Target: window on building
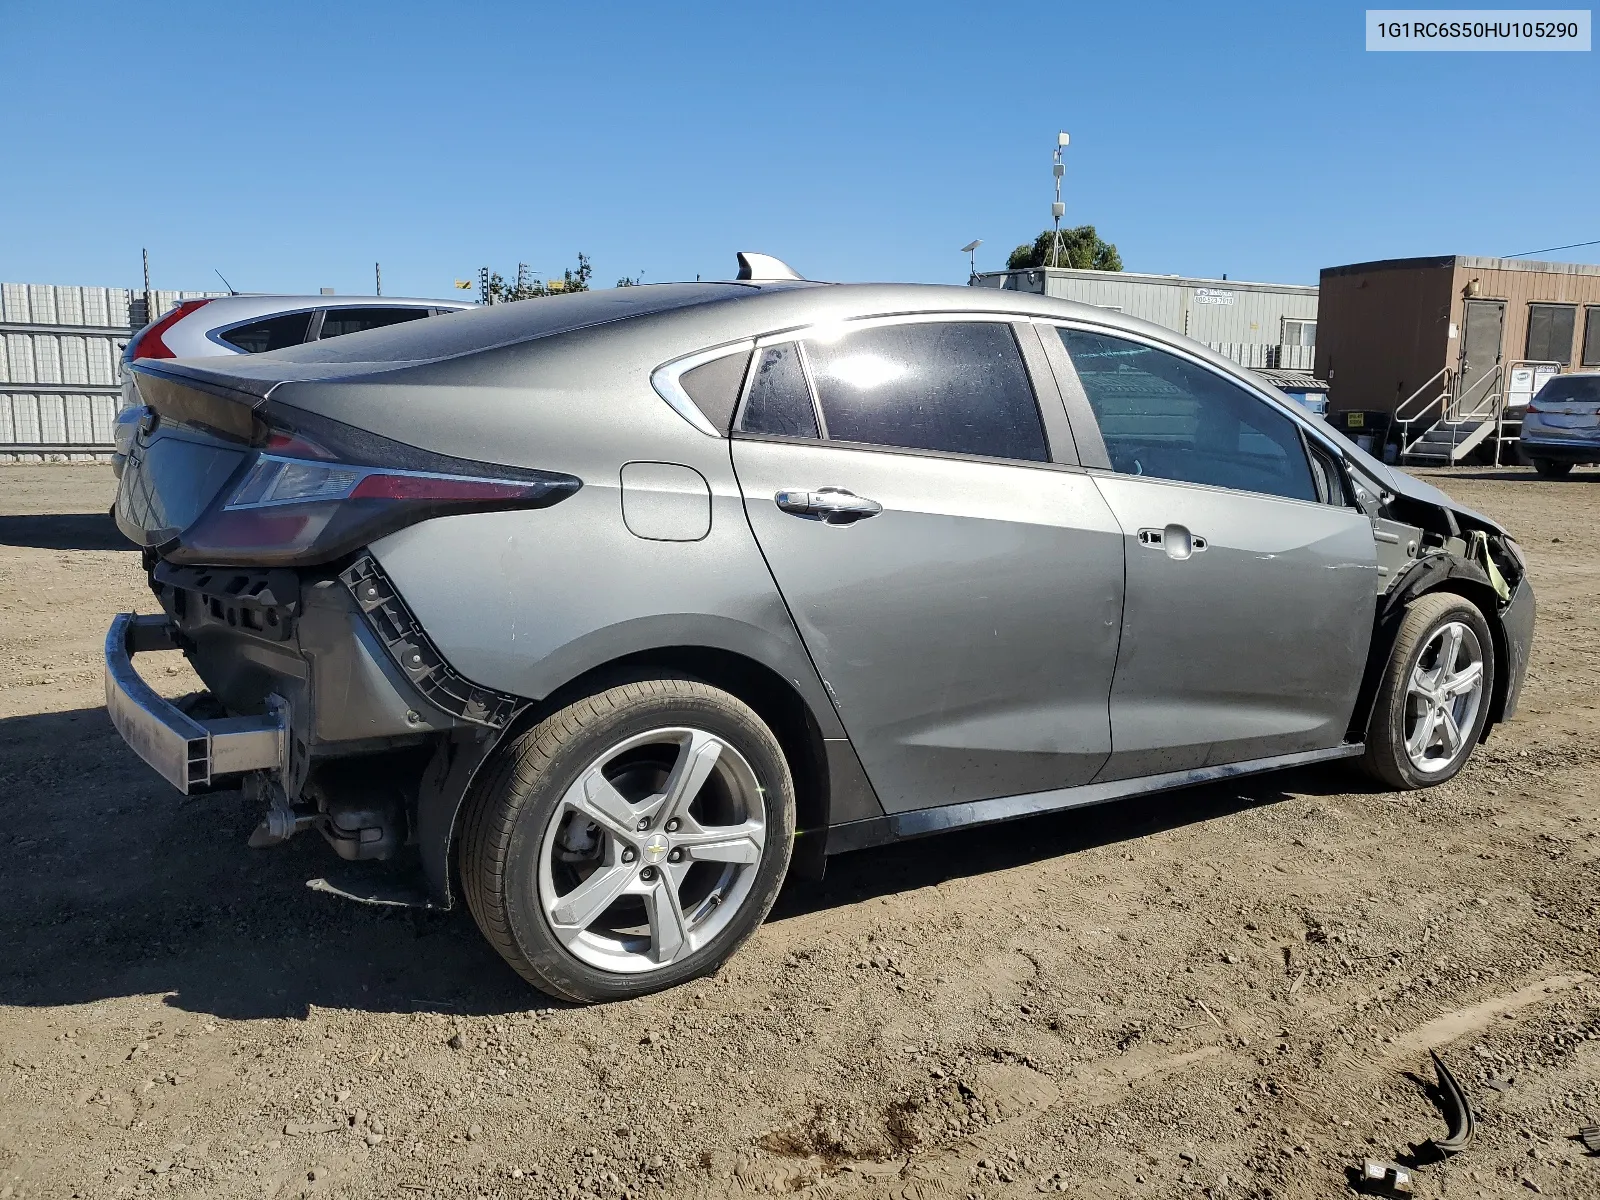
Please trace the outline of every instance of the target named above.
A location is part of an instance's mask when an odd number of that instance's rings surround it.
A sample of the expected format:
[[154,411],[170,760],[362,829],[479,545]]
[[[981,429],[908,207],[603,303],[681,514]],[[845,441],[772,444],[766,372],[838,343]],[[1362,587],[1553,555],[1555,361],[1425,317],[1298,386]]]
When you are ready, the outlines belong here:
[[1565,366],[1571,362],[1576,313],[1576,305],[1533,304],[1529,306],[1529,319],[1526,358],[1530,360],[1555,362]]
[[1588,306],[1586,310],[1585,331],[1581,361],[1584,367],[1600,366],[1600,306]]
[[215,336],[247,353],[261,353],[302,344],[305,340],[312,314],[308,310],[295,313],[283,314],[224,331]]
[[1283,321],[1282,344],[1292,346],[1315,347],[1317,321],[1285,318]]
[[1297,425],[1263,400],[1196,363],[1146,345],[1090,332],[1063,328],[1059,330],[1100,428],[1114,470],[1123,473],[1314,501],[1320,498]]
[[871,327],[836,338],[808,340],[804,346],[828,438],[836,440],[1015,460],[1048,461],[1047,443],[1034,394],[1010,325],[1002,322],[972,321],[964,322],[916,322]]

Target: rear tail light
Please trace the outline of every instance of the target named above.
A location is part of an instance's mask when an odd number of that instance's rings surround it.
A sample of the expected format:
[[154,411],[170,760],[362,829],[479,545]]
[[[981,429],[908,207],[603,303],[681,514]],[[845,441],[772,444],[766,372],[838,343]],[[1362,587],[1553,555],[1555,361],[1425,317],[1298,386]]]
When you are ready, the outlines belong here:
[[306,503],[353,499],[428,501],[440,503],[471,503],[531,500],[543,495],[549,485],[544,481],[526,482],[424,472],[402,471],[325,462],[313,462],[261,455],[223,506],[225,511],[237,511]]
[[276,405],[267,406],[274,426],[265,446],[220,494],[210,509],[161,552],[173,563],[203,565],[308,566],[334,561],[404,527],[436,517],[467,513],[548,507],[577,491],[582,482],[571,475],[465,460],[421,450],[330,419]]
[[176,307],[153,324],[148,326],[128,344],[124,357],[129,361],[137,359],[170,359],[177,356],[163,341],[163,335],[177,322],[210,302],[210,298],[183,300]]

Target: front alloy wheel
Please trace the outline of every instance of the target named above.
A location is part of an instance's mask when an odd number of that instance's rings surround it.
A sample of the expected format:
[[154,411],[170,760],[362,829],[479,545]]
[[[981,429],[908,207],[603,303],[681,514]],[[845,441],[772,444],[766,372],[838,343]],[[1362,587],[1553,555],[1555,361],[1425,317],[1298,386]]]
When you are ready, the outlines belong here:
[[1450,621],[1432,630],[1412,670],[1407,690],[1405,724],[1405,750],[1412,765],[1421,775],[1436,775],[1454,765],[1465,743],[1465,731],[1475,728],[1483,699],[1485,672],[1483,647],[1476,632],[1463,621]]
[[761,923],[777,895],[788,863],[796,815],[789,767],[773,734],[754,712],[729,693],[689,680],[661,679],[621,685],[576,702],[521,735],[498,753],[466,802],[459,853],[463,891],[482,933],[520,974],[551,995],[580,1002],[620,999],[669,987],[715,970]]
[[1392,787],[1408,790],[1443,783],[1461,770],[1482,735],[1493,694],[1495,665],[1490,631],[1481,610],[1461,595],[1434,591],[1411,601],[1407,606],[1373,705],[1362,766],[1369,774]]

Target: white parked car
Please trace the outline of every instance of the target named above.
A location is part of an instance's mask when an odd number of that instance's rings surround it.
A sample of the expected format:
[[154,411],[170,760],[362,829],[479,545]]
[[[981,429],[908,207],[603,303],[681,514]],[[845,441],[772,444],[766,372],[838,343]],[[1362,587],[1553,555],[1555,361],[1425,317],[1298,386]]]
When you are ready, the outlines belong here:
[[[124,365],[138,359],[184,359],[228,355],[255,354],[477,307],[463,301],[363,296],[236,295],[182,300],[175,308],[135,333],[123,353]],[[140,405],[129,371],[123,370],[122,405],[113,431],[117,449],[112,463],[118,472],[132,439]]]

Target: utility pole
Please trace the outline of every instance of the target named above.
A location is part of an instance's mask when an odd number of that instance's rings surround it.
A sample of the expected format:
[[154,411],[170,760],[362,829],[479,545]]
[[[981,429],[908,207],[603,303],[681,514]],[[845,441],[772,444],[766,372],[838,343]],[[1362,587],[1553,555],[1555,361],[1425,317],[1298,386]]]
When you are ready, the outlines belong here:
[[375,295],[382,296],[381,269],[381,263],[375,263]]
[[1057,145],[1053,157],[1053,171],[1055,183],[1055,200],[1051,207],[1054,227],[1051,250],[1047,266],[1058,267],[1063,265],[1061,261],[1064,251],[1060,227],[1065,208],[1062,198],[1062,181],[1064,174],[1063,152],[1069,143],[1069,133],[1059,131]]
[[484,305],[491,305],[493,301],[489,287],[489,268],[485,266],[480,268],[479,274],[480,296],[480,303]]
[[527,263],[518,262],[516,285],[516,294],[518,298],[525,296],[531,288],[530,277],[530,269]]
[[147,324],[155,319],[155,315],[152,311],[149,261],[147,247],[142,250],[143,266],[143,290],[145,310],[145,323]]

